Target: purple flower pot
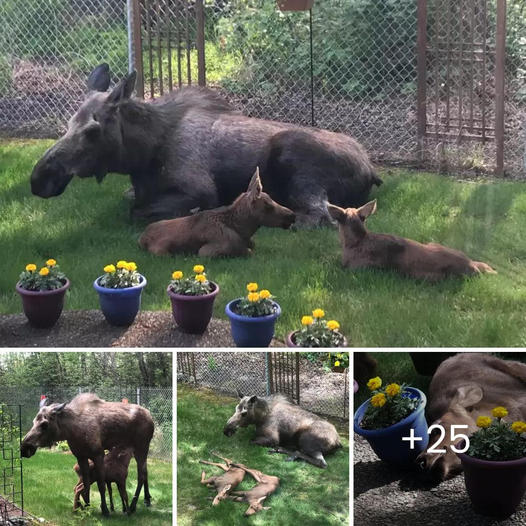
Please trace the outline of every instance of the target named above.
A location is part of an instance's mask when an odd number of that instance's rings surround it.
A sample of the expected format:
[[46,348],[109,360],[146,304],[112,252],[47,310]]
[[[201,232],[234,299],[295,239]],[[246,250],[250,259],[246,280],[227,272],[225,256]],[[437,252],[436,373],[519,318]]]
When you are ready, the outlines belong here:
[[[286,339],[286,343],[287,347],[292,348],[300,348],[300,346],[295,343],[295,334],[299,331],[293,331],[288,333]],[[342,343],[338,348],[342,348],[347,347],[347,340],[344,336]]]
[[70,285],[70,281],[66,279],[65,283],[60,289],[41,291],[32,291],[22,288],[17,282],[16,291],[20,294],[22,301],[23,309],[30,325],[37,328],[49,328],[55,325],[59,318],[62,312],[64,304],[65,294]]
[[[480,514],[503,519],[509,517],[517,510],[526,491],[526,457],[520,459],[508,461],[491,461],[478,459],[463,453],[457,453],[462,463],[467,491],[475,511]],[[456,447],[460,449],[464,444],[464,440]]]
[[185,295],[174,293],[168,286],[167,293],[171,301],[173,318],[178,326],[183,332],[193,334],[200,334],[204,333],[208,326],[212,316],[214,303],[216,297],[220,289],[218,283],[210,282],[213,288],[212,292],[208,294],[196,296]]

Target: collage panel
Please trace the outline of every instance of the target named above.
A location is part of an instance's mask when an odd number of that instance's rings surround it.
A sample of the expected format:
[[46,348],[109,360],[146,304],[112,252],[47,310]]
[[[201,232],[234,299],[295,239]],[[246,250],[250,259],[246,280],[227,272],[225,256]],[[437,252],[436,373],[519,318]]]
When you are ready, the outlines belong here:
[[[329,353],[240,351],[236,352],[178,352],[177,361],[177,525],[182,526],[208,524],[217,526],[253,524],[258,525],[348,525],[350,520],[349,492],[349,380],[347,367],[333,371]],[[348,364],[348,356],[338,353],[343,363]]]
[[2,351],[0,359],[0,524],[21,526],[41,523],[53,526],[100,525],[109,520],[112,524],[168,526],[173,525],[172,500],[173,487],[172,450],[173,428],[172,353],[114,352],[26,352]]
[[518,526],[526,524],[526,361],[525,352],[458,352],[354,352],[355,393],[354,398],[353,441],[354,525],[385,524],[404,526],[416,523],[426,516],[426,523],[471,526],[487,525]]

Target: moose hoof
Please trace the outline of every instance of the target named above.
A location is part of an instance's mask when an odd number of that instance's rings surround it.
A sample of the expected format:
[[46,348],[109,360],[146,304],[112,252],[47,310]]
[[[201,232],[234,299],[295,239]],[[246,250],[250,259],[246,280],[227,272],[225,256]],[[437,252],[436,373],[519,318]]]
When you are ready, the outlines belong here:
[[151,506],[151,502],[150,499],[145,499],[144,502],[146,507],[150,507]]
[[109,512],[108,508],[101,508],[102,515],[105,517],[109,517],[110,516],[110,512]]

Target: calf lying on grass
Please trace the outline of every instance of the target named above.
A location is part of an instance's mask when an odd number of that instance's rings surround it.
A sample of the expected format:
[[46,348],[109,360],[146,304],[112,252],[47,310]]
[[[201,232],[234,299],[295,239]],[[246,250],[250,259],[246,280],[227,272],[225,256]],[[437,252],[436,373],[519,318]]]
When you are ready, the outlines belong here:
[[254,247],[251,238],[260,226],[288,228],[295,222],[295,215],[291,210],[276,203],[263,191],[258,168],[249,184],[247,192],[243,193],[229,206],[203,211],[190,216],[157,222],[148,226],[139,240],[140,246],[157,255],[181,252],[188,253],[196,253],[202,256],[248,256]]
[[[123,513],[129,512],[128,496],[126,489],[126,482],[130,460],[133,455],[133,450],[129,448],[122,449],[118,447],[114,447],[104,456],[104,466],[105,482],[107,486],[110,503],[110,509],[114,512],[114,507],[111,484],[112,482],[116,483],[122,501]],[[78,462],[74,467],[74,471],[78,474],[79,480],[74,489],[74,501],[73,510],[76,510],[81,505],[79,499],[84,489],[84,483]],[[95,473],[95,466],[93,461],[89,460],[89,475],[90,485],[96,480]]]
[[201,474],[201,483],[206,485],[210,488],[215,488],[217,494],[213,500],[212,505],[217,506],[220,502],[220,501],[226,498],[227,493],[233,489],[243,481],[245,475],[245,471],[243,468],[233,464],[231,460],[223,457],[215,453],[211,453],[225,461],[225,464],[200,460],[200,463],[219,467],[225,471],[225,473],[221,475],[206,478],[204,469]]
[[271,508],[262,506],[262,503],[266,498],[276,491],[280,484],[280,480],[278,477],[265,474],[260,471],[248,468],[242,464],[238,464],[234,463],[233,465],[241,468],[251,475],[255,479],[258,484],[249,490],[247,491],[233,491],[228,498],[238,502],[245,502],[249,503],[249,507],[245,512],[245,516],[249,516],[254,514],[263,509],[267,510]]
[[343,250],[343,266],[353,268],[374,268],[393,269],[414,278],[435,281],[454,275],[471,275],[483,273],[496,273],[490,266],[485,263],[472,260],[462,252],[434,243],[422,244],[412,240],[392,235],[372,233],[367,231],[365,224],[366,219],[376,211],[376,199],[357,209],[353,208],[344,209],[334,205],[328,205],[330,216],[339,223],[340,238]]
[[227,422],[224,429],[224,434],[231,437],[236,431],[238,427],[246,427],[252,424],[256,425],[256,435],[252,443],[257,445],[273,447],[275,452],[291,455],[289,460],[300,458],[322,469],[328,467],[323,456],[342,446],[335,427],[330,423],[290,402],[282,395],[273,395],[266,397],[244,396],[238,391],[240,399],[234,414]]

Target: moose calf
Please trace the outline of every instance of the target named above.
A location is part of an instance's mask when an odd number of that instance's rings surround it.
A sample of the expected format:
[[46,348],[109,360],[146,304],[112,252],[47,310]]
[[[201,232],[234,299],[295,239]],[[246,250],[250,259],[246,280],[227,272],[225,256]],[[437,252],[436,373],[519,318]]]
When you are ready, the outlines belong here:
[[280,480],[278,477],[265,474],[260,471],[248,468],[242,464],[232,464],[241,468],[252,476],[258,484],[248,491],[233,491],[231,496],[227,497],[238,502],[245,502],[249,503],[249,507],[245,512],[245,516],[249,516],[254,514],[263,509],[266,510],[271,508],[262,506],[262,503],[266,498],[276,491],[280,484]]
[[[107,486],[110,503],[110,509],[114,512],[111,483],[116,483],[122,501],[123,513],[129,511],[128,497],[126,489],[126,482],[130,460],[133,455],[133,450],[129,448],[122,449],[118,447],[113,447],[104,457],[104,480]],[[81,505],[79,499],[84,489],[84,482],[78,462],[74,467],[74,471],[78,474],[79,480],[74,489],[74,501],[73,510],[76,510]],[[96,481],[95,472],[95,466],[93,461],[89,460],[89,475],[90,485]]]
[[472,260],[462,252],[434,243],[424,244],[408,239],[392,235],[372,233],[367,231],[365,224],[366,219],[376,211],[376,199],[358,208],[349,208],[345,209],[329,204],[328,209],[331,217],[339,223],[340,240],[343,248],[343,266],[353,268],[365,268],[369,267],[387,269],[393,269],[413,278],[437,281],[453,275],[471,275],[483,273],[496,273],[490,266],[485,263]]
[[206,478],[205,472],[203,469],[201,476],[201,483],[206,485],[210,488],[215,488],[217,494],[213,500],[212,505],[217,506],[220,502],[220,501],[225,499],[228,492],[229,492],[242,482],[245,475],[245,471],[243,468],[233,464],[231,460],[223,457],[215,453],[212,453],[226,462],[224,464],[200,460],[200,463],[219,467],[225,471],[225,473],[221,475]]
[[190,216],[156,222],[148,226],[139,240],[140,246],[157,255],[181,252],[198,254],[202,256],[248,256],[254,247],[251,238],[260,226],[288,228],[295,222],[295,214],[291,210],[276,203],[263,191],[258,169],[256,169],[246,192],[242,194],[229,206],[203,211]]

